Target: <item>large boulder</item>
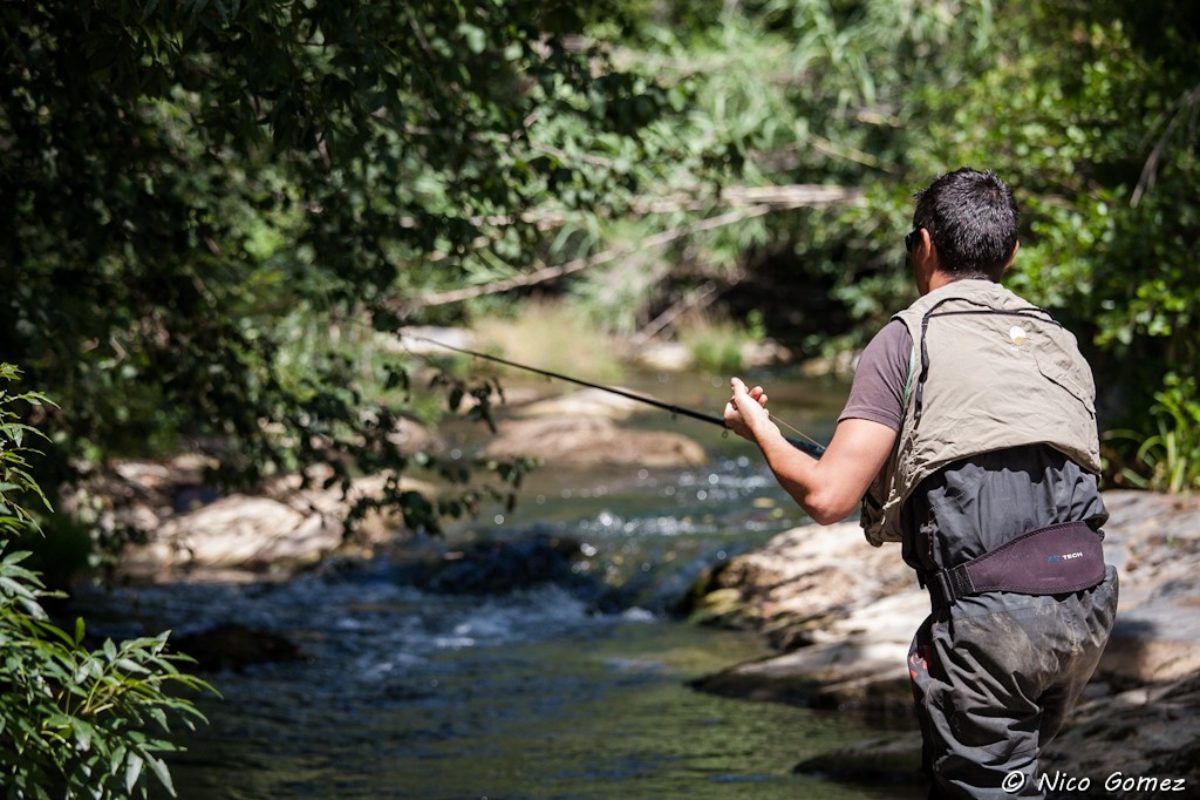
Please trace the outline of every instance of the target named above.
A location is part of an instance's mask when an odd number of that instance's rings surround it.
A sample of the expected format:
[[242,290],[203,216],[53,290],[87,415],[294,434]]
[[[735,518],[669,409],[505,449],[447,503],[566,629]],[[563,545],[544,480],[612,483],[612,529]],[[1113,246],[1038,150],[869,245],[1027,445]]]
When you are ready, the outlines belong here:
[[612,465],[636,465],[650,468],[695,466],[705,463],[707,457],[703,448],[696,442],[680,434],[620,428],[607,418],[588,416],[566,417],[555,416],[500,422],[498,435],[490,441],[485,450],[486,455],[497,458],[536,457],[553,464],[577,466]]
[[857,606],[851,613],[805,633],[810,644],[783,654],[743,663],[693,681],[693,687],[723,695],[793,703],[815,708],[853,711],[876,722],[904,721],[911,717],[912,692],[906,667],[907,651],[914,632],[929,611],[929,597],[922,591],[914,589]]
[[916,588],[911,572],[902,561],[897,547],[874,548],[866,542],[856,522],[828,526],[807,525],[776,535],[763,547],[720,564],[694,587],[688,610],[693,621],[763,631],[784,654],[733,666],[693,682],[694,687],[728,696],[740,696],[858,712],[878,722],[909,718],[912,695],[905,666],[907,649],[917,627],[929,611],[928,594]]
[[845,523],[829,526],[807,525],[779,534],[759,549],[714,566],[699,579],[681,610],[690,613],[693,621],[722,626],[763,630],[784,650],[809,642],[809,632],[849,616],[856,608],[915,585],[911,572],[901,560],[898,547],[873,547],[865,541],[858,523]]
[[[146,545],[130,548],[121,565],[128,573],[148,577],[169,577],[180,571],[268,570],[287,572],[316,562],[344,544],[345,519],[358,500],[379,496],[387,479],[381,475],[354,479],[345,495],[338,486],[324,490],[322,481],[305,488],[300,475],[289,475],[267,483],[261,495],[232,495],[186,513],[171,516],[162,523]],[[361,523],[367,538],[382,539],[395,530],[400,521],[375,513]],[[400,489],[433,492],[429,485],[402,478]]]
[[1106,529],[1105,556],[1119,567],[1120,593],[1116,625],[1099,669],[1099,676],[1119,688],[1175,681],[1200,670],[1200,496],[1176,497],[1147,492],[1115,491],[1103,495],[1111,517]]

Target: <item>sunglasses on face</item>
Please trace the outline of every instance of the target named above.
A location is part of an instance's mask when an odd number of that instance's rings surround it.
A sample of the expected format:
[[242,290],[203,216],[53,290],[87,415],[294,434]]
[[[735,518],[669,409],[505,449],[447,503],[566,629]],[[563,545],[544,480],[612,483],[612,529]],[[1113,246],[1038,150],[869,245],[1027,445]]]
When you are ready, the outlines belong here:
[[905,248],[907,252],[911,253],[913,249],[920,240],[920,234],[921,228],[916,228],[905,236],[904,239]]

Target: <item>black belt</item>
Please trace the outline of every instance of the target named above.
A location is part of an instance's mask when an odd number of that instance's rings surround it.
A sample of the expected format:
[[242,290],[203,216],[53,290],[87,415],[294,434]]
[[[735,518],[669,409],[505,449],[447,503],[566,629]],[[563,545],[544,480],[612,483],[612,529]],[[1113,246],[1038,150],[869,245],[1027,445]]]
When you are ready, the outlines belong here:
[[989,591],[1003,591],[1033,595],[1065,594],[1094,587],[1104,579],[1105,567],[1102,545],[1102,534],[1093,530],[1085,522],[1077,521],[1052,525],[1028,532],[992,551],[955,567],[925,574],[923,582],[927,583],[935,609],[952,604],[962,597]]

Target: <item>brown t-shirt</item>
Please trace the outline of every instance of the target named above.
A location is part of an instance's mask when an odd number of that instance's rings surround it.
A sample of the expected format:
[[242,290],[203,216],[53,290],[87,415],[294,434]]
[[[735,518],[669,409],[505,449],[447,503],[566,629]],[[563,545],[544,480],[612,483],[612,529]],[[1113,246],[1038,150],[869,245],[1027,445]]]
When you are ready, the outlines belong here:
[[899,433],[903,419],[903,397],[911,357],[912,339],[905,324],[899,320],[893,320],[883,327],[865,348],[859,361],[847,403],[838,421],[849,419],[865,419],[885,425]]

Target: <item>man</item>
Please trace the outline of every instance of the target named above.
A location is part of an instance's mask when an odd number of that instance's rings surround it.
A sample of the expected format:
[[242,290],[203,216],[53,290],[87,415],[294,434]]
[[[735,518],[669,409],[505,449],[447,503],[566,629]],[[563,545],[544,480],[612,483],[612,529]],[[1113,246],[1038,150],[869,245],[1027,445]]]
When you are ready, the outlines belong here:
[[924,767],[931,780],[931,797],[1039,797],[1037,761],[1041,749],[1054,737],[1098,663],[1113,623],[1117,599],[1116,572],[1103,562],[1100,528],[1108,518],[1096,484],[1100,468],[1093,378],[1071,335],[1044,313],[998,284],[1017,253],[1017,210],[1009,188],[993,174],[964,168],[940,177],[918,195],[912,231],[904,240],[920,298],[881,329],[863,353],[845,409],[827,451],[818,461],[789,446],[766,412],[767,394],[734,378],[724,420],[738,434],[758,444],[780,484],[822,525],[842,520],[862,502],[862,525],[872,545],[899,540],[904,558],[931,594],[933,610],[915,634],[908,662],[924,745]]

